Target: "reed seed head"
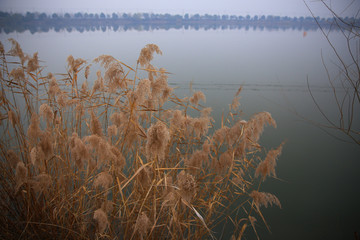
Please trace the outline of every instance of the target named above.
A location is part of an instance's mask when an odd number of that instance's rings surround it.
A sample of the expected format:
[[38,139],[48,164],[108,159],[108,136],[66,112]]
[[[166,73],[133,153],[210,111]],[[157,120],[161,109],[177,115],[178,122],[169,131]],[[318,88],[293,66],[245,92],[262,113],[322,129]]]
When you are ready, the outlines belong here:
[[84,143],[78,136],[77,133],[74,132],[70,138],[69,141],[70,142],[71,156],[76,165],[81,169],[84,165],[85,160],[91,159],[90,158],[90,154],[88,150],[88,148]]
[[91,112],[91,116],[90,129],[93,135],[94,134],[95,134],[99,136],[103,136],[102,127],[100,122],[98,118],[94,113],[95,112]]
[[42,163],[41,162],[45,160],[45,155],[41,147],[37,146],[35,147],[33,147],[30,153],[30,158],[31,162],[34,166],[38,166]]
[[109,126],[107,132],[110,139],[112,136],[116,136],[118,134],[118,130],[117,126],[113,124],[114,125],[111,125]]
[[143,104],[144,100],[149,97],[151,93],[151,84],[150,80],[146,79],[142,79],[138,84],[135,91],[135,95],[137,99],[139,105]]
[[217,173],[227,172],[231,167],[233,164],[233,156],[232,151],[228,150],[220,155],[219,160],[217,163],[215,171],[219,172]]
[[18,83],[24,82],[25,80],[25,74],[23,68],[20,67],[12,69],[11,73],[10,71],[10,76],[13,77],[14,80]]
[[93,219],[96,221],[97,225],[97,230],[100,234],[104,233],[106,229],[109,224],[108,219],[106,213],[102,210],[104,209],[98,208],[94,213]]
[[108,189],[111,185],[113,183],[113,179],[111,175],[107,172],[100,172],[96,178],[95,177],[94,183],[94,187],[103,187],[104,189]]
[[148,155],[151,156],[157,156],[161,159],[163,159],[167,145],[170,139],[170,135],[168,130],[165,124],[160,121],[159,121],[155,124],[151,125],[147,132],[147,137],[146,150]]
[[34,53],[32,58],[28,60],[27,71],[30,72],[34,72],[40,68],[38,60],[38,52]]
[[46,119],[47,122],[52,122],[54,118],[54,114],[52,109],[51,108],[48,104],[45,103],[41,105],[39,109],[40,115],[41,116],[45,119]]
[[259,192],[255,190],[250,193],[250,197],[252,197],[254,201],[254,202],[258,207],[263,206],[265,206],[266,208],[270,205],[271,207],[273,204],[279,206],[281,209],[281,205],[279,199],[274,195],[270,193],[263,192]]
[[153,178],[154,173],[153,172],[151,167],[149,166],[147,166],[143,168],[138,175],[138,177],[137,178],[140,185],[143,189],[146,189],[151,185]]
[[96,93],[94,92],[99,91],[101,92],[105,91],[104,79],[103,79],[101,75],[101,71],[99,69],[96,74],[97,74],[97,78],[94,83],[92,91],[92,93]]
[[160,49],[157,45],[153,44],[148,44],[141,50],[140,55],[138,59],[138,63],[143,67],[149,64],[153,58],[153,54],[156,52],[158,54],[162,54],[162,53]]
[[177,176],[178,186],[180,189],[180,193],[181,197],[185,199],[186,201],[190,202],[194,196],[196,192],[196,183],[195,178],[190,174],[184,172],[186,171],[182,170]]
[[22,49],[20,45],[17,41],[12,38],[10,38],[9,41],[11,42],[12,46],[11,51],[10,49],[9,53],[11,56],[15,56],[19,57],[20,61],[21,59],[21,63],[23,66],[27,58],[25,54],[24,54]]
[[51,134],[49,131],[48,131],[41,133],[39,145],[44,153],[46,158],[49,158],[53,153],[53,142]]
[[197,106],[200,100],[203,100],[201,101],[206,102],[206,98],[203,92],[201,91],[197,91],[192,95],[194,96],[190,97],[189,101],[193,104]]
[[91,64],[89,65],[87,65],[85,69],[84,75],[87,80],[90,73]]
[[30,139],[34,140],[38,138],[42,135],[42,132],[40,128],[40,117],[35,113],[33,113],[31,117],[30,124],[28,128],[27,134]]
[[185,166],[187,166],[190,170],[191,173],[194,174],[200,171],[201,171],[203,164],[208,163],[208,156],[204,151],[200,150],[196,150],[191,156],[189,159],[185,159]]
[[48,93],[50,96],[54,96],[60,93],[61,91],[56,79],[54,76],[51,76],[49,84],[49,89]]
[[284,143],[282,143],[278,148],[270,150],[267,154],[265,160],[264,160],[260,163],[256,169],[255,174],[256,177],[260,175],[262,176],[263,180],[265,180],[266,176],[270,176],[271,175],[275,177],[276,176],[275,169],[276,165],[276,161],[278,157],[281,153],[282,149],[282,147]]
[[57,94],[57,102],[60,106],[62,108],[67,107],[65,106],[69,105],[70,101],[69,102],[67,94],[63,91],[59,91]]
[[142,212],[138,217],[135,224],[135,231],[137,231],[140,235],[142,240],[145,237],[150,229],[151,225],[151,221],[150,220],[146,214],[147,213]]

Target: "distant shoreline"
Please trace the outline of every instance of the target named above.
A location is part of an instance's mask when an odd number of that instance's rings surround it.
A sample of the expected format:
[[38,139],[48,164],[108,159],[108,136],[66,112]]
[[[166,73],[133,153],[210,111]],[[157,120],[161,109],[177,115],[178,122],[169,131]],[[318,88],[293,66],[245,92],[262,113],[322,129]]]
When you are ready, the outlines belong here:
[[338,29],[338,25],[343,26],[344,22],[357,25],[360,25],[360,19],[356,18],[345,18],[340,21],[333,18],[291,17],[284,17],[268,15],[243,16],[229,15],[188,14],[180,15],[144,13],[129,14],[125,13],[121,14],[105,14],[81,13],[69,14],[71,13],[59,14],[34,13],[28,12],[25,14],[0,12],[0,33],[23,32],[28,30],[32,33],[39,32],[47,32],[51,30],[60,31],[65,30],[69,32],[74,31],[82,32],[87,31],[96,31],[100,30],[105,31],[109,29],[116,31],[138,30],[143,31],[162,29],[168,30],[171,29],[202,29],[206,30],[211,29],[239,29],[280,30],[285,30],[289,29],[305,31],[316,30],[321,26],[322,28],[334,30]]

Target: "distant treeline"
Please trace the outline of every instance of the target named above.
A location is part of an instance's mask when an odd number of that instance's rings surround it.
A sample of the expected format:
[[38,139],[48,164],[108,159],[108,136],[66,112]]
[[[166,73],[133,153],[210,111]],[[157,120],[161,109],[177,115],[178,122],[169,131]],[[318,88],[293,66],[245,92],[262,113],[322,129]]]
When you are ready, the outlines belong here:
[[28,30],[32,33],[39,32],[47,32],[51,30],[59,31],[64,30],[70,32],[75,30],[80,32],[89,31],[94,31],[111,29],[115,31],[121,30],[124,31],[133,29],[138,30],[169,29],[209,29],[249,29],[249,28],[262,30],[266,29],[269,30],[290,29],[307,31],[308,30],[316,30],[319,23],[323,28],[330,29],[336,29],[338,24],[342,24],[347,23],[359,25],[360,19],[356,18],[347,17],[343,19],[326,18],[300,17],[284,17],[268,15],[256,16],[217,15],[203,14],[205,15],[195,14],[174,15],[168,14],[139,13],[131,14],[127,13],[119,14],[115,13],[111,14],[97,13],[81,13],[69,14],[71,13],[59,14],[34,13],[28,12],[25,14],[0,12],[0,33],[23,32]]

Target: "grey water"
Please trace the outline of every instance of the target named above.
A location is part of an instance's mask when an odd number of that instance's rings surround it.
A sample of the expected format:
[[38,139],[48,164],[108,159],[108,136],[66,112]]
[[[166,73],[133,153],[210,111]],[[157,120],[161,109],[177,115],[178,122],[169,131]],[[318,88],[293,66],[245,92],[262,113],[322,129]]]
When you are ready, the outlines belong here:
[[[263,186],[263,190],[274,193],[282,203],[282,209],[275,207],[262,210],[271,230],[269,234],[259,217],[256,224],[261,239],[354,239],[354,232],[360,233],[360,149],[357,145],[340,141],[315,125],[313,122],[326,123],[314,103],[308,89],[307,80],[314,95],[326,112],[333,117],[337,117],[336,105],[322,60],[323,58],[331,76],[336,76],[339,72],[336,63],[336,57],[320,30],[314,30],[306,32],[295,30],[215,29],[210,30],[172,29],[144,31],[131,30],[127,31],[61,32],[31,33],[27,31],[22,33],[0,34],[0,39],[6,49],[11,49],[7,38],[13,38],[19,42],[25,52],[29,54],[37,52],[46,70],[55,73],[66,73],[66,58],[71,54],[76,58],[80,57],[90,62],[96,57],[103,54],[109,54],[135,68],[138,56],[142,47],[149,43],[157,44],[163,52],[163,56],[155,56],[153,66],[165,68],[170,73],[168,81],[170,85],[176,88],[176,93],[181,96],[189,93],[189,83],[193,82],[193,89],[203,91],[207,97],[205,105],[213,108],[213,118],[220,123],[222,113],[227,111],[233,97],[239,87],[243,86],[240,99],[243,119],[248,119],[254,112],[269,111],[278,124],[276,130],[267,126],[260,142],[268,149],[276,147],[285,140],[285,145],[277,167],[277,179],[268,179]],[[333,31],[329,34],[336,48],[346,62],[350,58],[346,53],[346,44],[340,31]],[[344,137],[336,132],[330,132],[338,137]],[[253,235],[248,234],[245,238],[252,239]]]

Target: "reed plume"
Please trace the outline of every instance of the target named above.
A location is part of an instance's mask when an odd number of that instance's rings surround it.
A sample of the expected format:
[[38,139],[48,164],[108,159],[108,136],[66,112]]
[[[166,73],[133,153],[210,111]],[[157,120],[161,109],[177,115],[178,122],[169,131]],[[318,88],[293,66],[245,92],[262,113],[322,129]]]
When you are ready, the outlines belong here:
[[97,209],[94,213],[93,219],[96,220],[97,225],[97,229],[98,233],[103,234],[109,224],[107,216],[105,212],[100,208],[101,209]]
[[35,72],[40,68],[38,58],[38,53],[36,53],[38,52],[34,53],[32,58],[28,60],[27,69],[28,72]]
[[73,133],[70,139],[69,138],[69,143],[71,151],[71,155],[74,162],[75,162],[76,166],[80,168],[80,169],[83,168],[84,164],[86,160],[90,159],[90,155],[88,149],[88,148],[84,143],[78,136],[77,133]]
[[194,176],[188,173],[185,173],[185,171],[181,171],[178,176],[177,178],[178,186],[180,190],[180,196],[186,200],[187,202],[191,202],[191,201],[194,196],[196,192],[196,182]]
[[148,130],[147,135],[147,139],[146,150],[148,155],[151,156],[157,156],[161,159],[163,158],[165,154],[165,150],[170,139],[169,131],[165,125],[165,124],[160,121],[157,122],[157,123],[151,126]]
[[17,41],[12,38],[10,38],[9,41],[11,42],[12,46],[11,50],[8,53],[10,56],[19,57],[20,61],[21,61],[21,65],[25,65],[24,64],[27,59],[27,56],[24,54],[20,45]]
[[45,153],[43,151],[41,147],[37,146],[35,147],[33,147],[30,153],[30,157],[31,163],[35,166],[40,166],[40,165],[45,159]]
[[51,108],[48,104],[45,103],[41,105],[39,110],[40,114],[40,116],[42,116],[45,120],[46,118],[46,120],[48,124],[54,120],[54,114]]
[[28,137],[34,141],[39,137],[40,137],[43,131],[40,128],[40,118],[37,113],[33,113],[30,120],[30,125],[29,125],[27,133]]
[[111,185],[113,183],[113,179],[111,175],[107,172],[102,172],[95,178],[94,183],[94,187],[101,187],[105,189],[108,189]]
[[61,91],[56,79],[54,76],[51,76],[50,79],[49,87],[49,91],[48,92],[50,96],[54,96],[60,93],[60,91]]
[[198,91],[194,93],[192,97],[189,98],[191,99],[189,99],[191,103],[197,106],[200,100],[203,100],[201,101],[206,102],[206,98],[203,92],[199,91]]
[[138,59],[138,64],[139,64],[143,67],[149,64],[153,58],[153,54],[156,52],[158,54],[162,54],[162,53],[160,49],[157,45],[153,44],[148,44],[141,50],[140,55]]
[[151,223],[146,213],[142,212],[138,217],[135,224],[135,231],[136,231],[140,234],[140,238],[142,239],[146,238],[148,232],[151,226]]
[[261,175],[264,180],[266,176],[268,176],[273,175],[274,177],[276,176],[275,169],[276,165],[276,161],[279,155],[281,154],[283,143],[277,148],[272,150],[270,150],[267,154],[265,160],[264,160],[260,163],[256,169],[255,174],[255,176],[257,176]]
[[102,129],[101,124],[98,118],[94,113],[95,112],[91,112],[91,118],[90,127],[92,134],[94,134],[99,136],[103,136],[103,132]]
[[276,196],[270,193],[263,192],[259,192],[254,190],[254,191],[251,192],[250,195],[253,199],[255,203],[258,207],[263,206],[268,207],[269,205],[272,206],[273,204],[279,206],[281,209],[281,205],[280,202]]
[[19,84],[25,80],[25,74],[23,68],[19,67],[18,68],[14,68],[10,73],[10,77],[14,78],[12,79],[14,80]]

